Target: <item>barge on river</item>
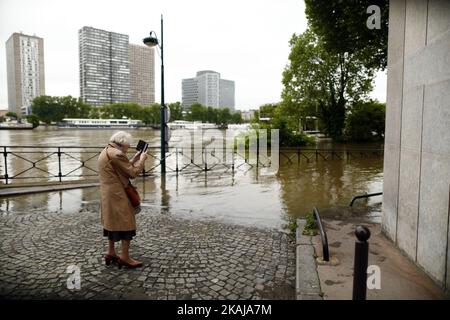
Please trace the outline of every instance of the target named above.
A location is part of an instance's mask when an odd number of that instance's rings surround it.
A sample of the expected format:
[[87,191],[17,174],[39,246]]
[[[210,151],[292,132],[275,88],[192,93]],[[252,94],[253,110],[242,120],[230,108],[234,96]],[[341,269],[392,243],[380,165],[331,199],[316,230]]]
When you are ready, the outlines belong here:
[[136,129],[143,126],[142,122],[141,120],[123,119],[86,119],[68,118],[64,118],[57,128],[66,129],[71,129],[75,128],[80,129]]

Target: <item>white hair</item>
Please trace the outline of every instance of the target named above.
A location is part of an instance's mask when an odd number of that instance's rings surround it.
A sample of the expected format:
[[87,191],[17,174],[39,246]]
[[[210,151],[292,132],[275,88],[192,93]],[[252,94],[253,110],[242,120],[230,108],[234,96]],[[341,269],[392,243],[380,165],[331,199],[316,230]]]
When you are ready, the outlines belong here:
[[132,135],[124,131],[118,131],[111,136],[110,141],[110,142],[115,143],[121,145],[131,145]]

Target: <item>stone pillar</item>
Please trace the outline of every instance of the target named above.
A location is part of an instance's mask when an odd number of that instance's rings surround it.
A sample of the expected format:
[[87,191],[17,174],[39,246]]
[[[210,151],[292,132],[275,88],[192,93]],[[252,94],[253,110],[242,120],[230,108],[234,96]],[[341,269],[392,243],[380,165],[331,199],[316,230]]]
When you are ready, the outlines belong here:
[[384,166],[383,215],[382,225],[384,233],[389,237],[413,260],[420,266],[436,281],[444,287],[450,287],[449,221],[450,177],[450,0],[391,0],[389,18],[388,73],[387,84],[387,105]]

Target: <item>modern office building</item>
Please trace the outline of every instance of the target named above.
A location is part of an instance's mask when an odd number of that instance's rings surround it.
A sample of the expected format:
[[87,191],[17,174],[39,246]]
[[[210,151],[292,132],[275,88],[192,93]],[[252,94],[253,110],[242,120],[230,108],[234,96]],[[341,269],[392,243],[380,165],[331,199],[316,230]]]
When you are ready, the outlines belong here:
[[130,101],[145,106],[149,105],[155,102],[155,83],[154,60],[154,49],[146,46],[131,44],[129,46],[130,72],[131,84]]
[[131,85],[130,80],[129,37],[126,35],[85,26],[79,30],[80,87],[80,96],[84,102],[93,105],[100,105],[121,102],[130,102],[130,89]]
[[222,108],[228,108],[231,110],[229,111],[234,111],[235,103],[235,85],[234,81],[222,79],[220,79],[220,84],[219,82],[220,87],[219,106]]
[[189,108],[192,104],[197,103],[215,108],[228,108],[233,111],[235,106],[235,101],[234,97],[235,93],[234,85],[234,81],[226,80],[220,78],[220,73],[210,70],[198,71],[196,77],[182,80],[182,102],[183,108]]
[[26,35],[21,33],[13,33],[7,41],[6,46],[7,75],[8,93],[8,110],[20,114],[27,114],[29,110],[33,99],[38,96],[45,94],[44,50],[43,39],[39,37]]
[[189,78],[187,79],[182,79],[182,105],[183,109],[189,108],[192,104],[197,103],[198,103],[198,88],[197,79],[195,78]]

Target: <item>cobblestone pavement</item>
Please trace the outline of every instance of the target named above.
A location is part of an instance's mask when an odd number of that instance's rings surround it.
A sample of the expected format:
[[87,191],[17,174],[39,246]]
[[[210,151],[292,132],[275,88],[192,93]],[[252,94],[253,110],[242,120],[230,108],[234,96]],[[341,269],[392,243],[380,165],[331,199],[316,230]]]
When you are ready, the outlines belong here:
[[[28,213],[0,214],[0,298],[15,299],[244,299],[295,299],[295,243],[289,236],[276,230],[267,230],[231,225],[209,221],[190,220],[148,212],[138,214],[138,235],[132,243],[131,255],[144,262],[144,268],[119,270],[116,265],[105,266],[102,258],[106,248],[106,241],[103,237],[97,209],[91,208],[85,211],[72,214],[33,212]],[[66,271],[71,264],[80,268],[81,288],[72,290],[67,289],[67,279],[73,274]]]

